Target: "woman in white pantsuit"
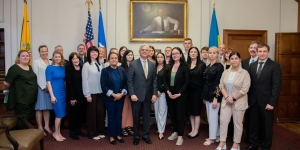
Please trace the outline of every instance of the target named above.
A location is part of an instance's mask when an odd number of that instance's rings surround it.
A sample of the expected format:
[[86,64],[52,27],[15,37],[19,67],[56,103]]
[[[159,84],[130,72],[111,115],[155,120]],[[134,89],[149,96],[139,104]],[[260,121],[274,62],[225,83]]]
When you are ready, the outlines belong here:
[[240,144],[243,128],[243,119],[245,111],[248,107],[248,98],[247,94],[251,83],[249,72],[241,68],[240,62],[241,64],[240,54],[237,52],[232,52],[229,56],[231,67],[223,72],[221,79],[219,87],[223,95],[223,98],[221,103],[220,124],[220,142],[217,150],[226,149],[226,142],[228,127],[230,120],[231,116],[233,116],[234,130],[234,134],[233,145],[231,150],[239,150],[239,142]]
[[162,140],[164,136],[163,134],[165,130],[166,121],[167,115],[168,106],[167,105],[165,92],[163,82],[164,67],[166,63],[165,60],[165,56],[163,53],[159,52],[156,56],[157,75],[157,79],[158,95],[157,101],[154,104],[155,114],[157,125],[159,136],[159,140]]

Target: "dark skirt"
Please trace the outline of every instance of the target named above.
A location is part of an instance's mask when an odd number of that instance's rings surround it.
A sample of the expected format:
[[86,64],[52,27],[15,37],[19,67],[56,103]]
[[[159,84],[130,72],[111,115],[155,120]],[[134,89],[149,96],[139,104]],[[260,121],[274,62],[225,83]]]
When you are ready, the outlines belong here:
[[187,100],[188,104],[187,105],[187,111],[189,115],[196,116],[200,116],[203,102],[203,99],[201,98],[202,88],[192,88],[194,89],[189,89],[188,92],[188,96]]

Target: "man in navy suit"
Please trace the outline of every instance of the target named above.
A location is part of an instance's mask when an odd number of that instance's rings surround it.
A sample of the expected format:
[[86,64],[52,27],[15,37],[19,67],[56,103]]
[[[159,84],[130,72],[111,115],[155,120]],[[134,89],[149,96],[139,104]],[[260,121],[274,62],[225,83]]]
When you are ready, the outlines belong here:
[[157,96],[156,73],[156,69],[155,64],[147,60],[149,48],[146,44],[141,45],[139,50],[140,58],[131,62],[128,71],[128,91],[132,101],[133,123],[134,135],[134,139],[133,144],[138,146],[140,139],[139,127],[140,121],[140,115],[142,111],[143,131],[142,138],[146,143],[151,144],[152,142],[149,137],[150,125],[150,121],[151,101],[153,104],[156,100]]
[[[268,45],[264,44],[259,44],[257,50],[258,60],[250,65],[248,69],[251,79],[251,85],[248,94],[249,97],[248,100],[250,115],[249,138],[250,145],[242,150],[257,150],[259,146],[259,132],[263,132],[263,143],[261,146],[262,150],[268,150],[271,148],[272,144],[273,128],[274,108],[277,103],[281,88],[281,69],[278,63],[273,61],[268,57],[270,49]],[[262,131],[258,130],[261,125],[262,127]]]
[[77,51],[81,58],[80,65],[80,66],[84,66],[83,65],[87,60],[85,54],[86,53],[85,46],[83,44],[79,44],[77,47]]

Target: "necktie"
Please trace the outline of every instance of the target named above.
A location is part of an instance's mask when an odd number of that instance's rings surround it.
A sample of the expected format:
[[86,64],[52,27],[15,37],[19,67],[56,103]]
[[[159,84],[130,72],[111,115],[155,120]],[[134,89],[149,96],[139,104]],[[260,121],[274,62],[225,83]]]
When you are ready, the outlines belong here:
[[147,78],[147,73],[146,60],[143,61],[143,67],[146,80]]
[[164,21],[162,17],[161,20],[162,31],[164,31]]
[[98,64],[96,62],[95,64],[97,68],[98,72],[100,72],[100,69]]
[[82,57],[81,60],[81,66],[83,66],[84,62],[84,57]]
[[262,69],[262,66],[264,62],[259,62],[259,67],[257,73],[257,77],[259,77],[261,73]]
[[253,58],[250,64],[254,62],[254,60]]

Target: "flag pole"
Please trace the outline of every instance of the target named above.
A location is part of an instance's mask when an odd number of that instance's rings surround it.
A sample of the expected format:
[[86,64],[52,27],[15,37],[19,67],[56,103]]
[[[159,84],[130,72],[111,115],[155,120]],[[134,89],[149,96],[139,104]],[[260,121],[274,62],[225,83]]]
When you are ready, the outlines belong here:
[[213,8],[215,8],[215,0],[213,2]]
[[99,9],[101,12],[101,0],[99,0]]

